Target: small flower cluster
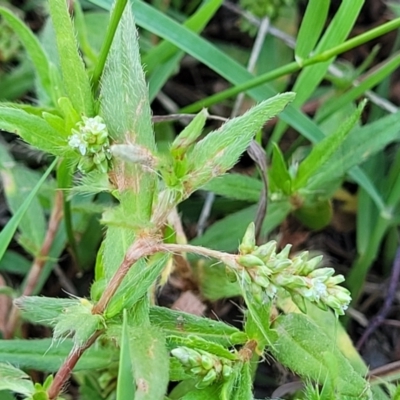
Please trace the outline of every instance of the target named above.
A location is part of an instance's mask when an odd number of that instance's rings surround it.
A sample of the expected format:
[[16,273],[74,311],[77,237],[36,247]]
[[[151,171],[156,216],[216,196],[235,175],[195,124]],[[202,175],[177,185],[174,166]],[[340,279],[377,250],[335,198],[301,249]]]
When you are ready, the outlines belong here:
[[199,349],[196,350],[183,346],[175,348],[170,353],[181,362],[186,372],[195,375],[200,379],[196,386],[199,389],[209,386],[219,379],[227,379],[232,373],[232,361],[212,354]]
[[309,300],[322,309],[332,308],[336,315],[343,315],[351,300],[350,291],[338,285],[345,279],[342,275],[334,275],[334,268],[316,268],[322,259],[322,255],[310,259],[307,251],[303,252],[290,260],[289,256],[291,245],[287,245],[280,253],[276,254],[276,242],[272,241],[260,246],[255,246],[254,224],[250,224],[239,248],[240,254],[235,258],[240,267],[237,272],[241,279],[248,285],[253,296],[260,301],[274,298],[278,291],[282,289],[286,290],[300,309],[305,312],[305,300]]
[[72,131],[73,134],[69,137],[69,146],[77,150],[82,156],[82,157],[78,165],[79,170],[86,173],[96,168],[102,172],[107,172],[111,155],[108,131],[103,119],[99,116],[91,118],[84,116],[82,119]]

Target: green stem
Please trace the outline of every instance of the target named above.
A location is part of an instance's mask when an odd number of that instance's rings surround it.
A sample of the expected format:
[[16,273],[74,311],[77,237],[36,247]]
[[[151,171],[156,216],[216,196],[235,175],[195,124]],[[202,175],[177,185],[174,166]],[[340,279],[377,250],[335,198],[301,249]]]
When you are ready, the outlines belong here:
[[96,93],[99,85],[106,61],[108,55],[117,29],[124,10],[128,0],[116,0],[116,2],[112,12],[105,37],[98,59],[97,63],[93,72],[92,79],[92,84],[93,92]]
[[198,112],[202,107],[208,107],[240,93],[251,89],[288,74],[296,72],[307,66],[327,61],[342,53],[352,49],[389,32],[400,27],[400,17],[360,35],[348,40],[341,44],[314,56],[308,59],[303,60],[301,64],[294,62],[261,75],[241,84],[221,92],[185,107],[180,111],[186,113]]

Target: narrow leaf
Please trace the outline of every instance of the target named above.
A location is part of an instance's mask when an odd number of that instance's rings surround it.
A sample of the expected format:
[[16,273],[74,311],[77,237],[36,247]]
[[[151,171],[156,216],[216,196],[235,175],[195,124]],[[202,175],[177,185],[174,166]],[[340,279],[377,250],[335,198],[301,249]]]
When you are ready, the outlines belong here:
[[0,259],[2,258],[18,227],[23,216],[28,209],[31,203],[38,192],[41,186],[47,178],[50,173],[56,165],[57,160],[54,160],[32,191],[26,198],[24,202],[18,210],[8,222],[0,233]]
[[282,153],[278,146],[274,142],[272,149],[272,160],[271,165],[268,171],[269,184],[269,188],[272,193],[282,193],[286,195],[291,194],[291,183],[292,179],[290,175],[285,161]]
[[296,42],[295,55],[297,61],[301,64],[301,61],[309,56],[311,52],[314,48],[320,36],[325,25],[326,19],[328,15],[330,0],[309,0],[299,31]]
[[52,88],[49,69],[49,62],[45,53],[38,39],[27,26],[24,22],[17,17],[8,9],[0,7],[0,14],[4,19],[8,23],[18,36],[30,57],[34,65],[41,84],[47,95],[50,99],[52,96]]
[[4,390],[8,390],[29,396],[34,392],[34,387],[33,383],[28,375],[19,369],[7,364],[0,364],[0,391]]
[[246,175],[231,173],[213,179],[204,186],[203,189],[210,191],[214,193],[228,198],[252,202],[256,202],[259,200],[261,191],[263,187],[262,182],[258,179]]
[[[243,343],[247,339],[246,335],[241,335],[241,331],[234,327],[226,324],[222,322],[196,316],[183,312],[154,306],[150,308],[150,320],[151,324],[160,327],[167,336],[173,335],[186,337],[190,335],[197,335],[208,341],[217,343],[223,346],[228,346],[234,344]],[[234,340],[234,337],[237,337],[239,341]]]
[[[0,143],[0,175],[6,197],[7,203],[13,214],[21,207],[27,196],[32,190],[40,179],[40,175],[22,166],[15,163],[11,157],[5,146]],[[19,241],[24,248],[34,256],[38,254],[43,242],[46,230],[46,222],[43,209],[37,196],[32,201],[30,206],[21,221],[19,228],[20,235]]]
[[[329,162],[339,164],[337,159],[332,159],[332,155],[342,146],[344,141],[354,126],[359,120],[366,103],[364,100],[357,109],[342,125],[337,132],[330,135],[314,146],[311,152],[305,160],[300,165],[294,183],[293,182],[294,189],[299,189],[307,186],[310,179],[312,179],[313,175],[323,173],[324,166]],[[332,176],[327,176],[328,180],[332,180]]]
[[154,327],[143,327],[129,330],[129,343],[130,355],[133,367],[133,373],[136,386],[135,400],[163,400],[166,392],[169,379],[169,359],[165,343],[165,339],[159,329]]
[[[72,349],[73,345],[71,339],[66,339],[60,342],[56,342],[52,339],[32,339],[28,340],[16,339],[11,340],[0,340],[0,362],[17,365],[21,368],[30,369],[46,372],[56,372],[61,366]],[[85,351],[74,370],[76,371],[100,369],[109,367],[117,358],[113,349],[107,348],[97,347],[92,347]]]
[[267,100],[257,105],[248,111],[242,116],[236,118],[225,123],[219,130],[209,133],[204,139],[197,143],[188,157],[189,167],[188,176],[184,184],[187,194],[200,187],[213,178],[223,174],[235,164],[242,153],[246,150],[257,131],[261,128],[266,121],[279,113],[284,109],[286,105],[294,99],[294,93],[284,93]]
[[67,143],[65,138],[62,137],[59,132],[52,128],[46,121],[41,118],[17,108],[2,106],[0,106],[0,130],[8,131],[16,134],[31,145],[43,151],[45,151],[55,155],[64,155]]
[[49,0],[50,12],[56,35],[57,45],[63,77],[63,82],[67,92],[76,111],[89,117],[93,116],[94,110],[93,101],[90,83],[83,61],[79,54],[74,28],[68,11],[67,4],[64,0]]
[[130,351],[129,338],[129,333],[127,321],[127,313],[125,308],[123,314],[122,334],[120,342],[120,355],[118,371],[118,377],[116,393],[116,400],[125,400],[127,393],[134,393],[136,388],[134,384],[133,374],[132,369],[132,363]]

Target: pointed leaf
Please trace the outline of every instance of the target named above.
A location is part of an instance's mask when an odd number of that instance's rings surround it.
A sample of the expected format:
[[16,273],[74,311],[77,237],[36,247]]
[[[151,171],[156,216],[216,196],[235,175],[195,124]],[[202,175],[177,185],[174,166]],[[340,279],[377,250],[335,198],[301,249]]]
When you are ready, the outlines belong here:
[[62,137],[60,133],[50,126],[46,121],[41,118],[26,112],[20,109],[0,105],[0,130],[11,132],[16,134],[31,145],[43,151],[45,151],[55,155],[64,155],[68,149],[66,146],[67,144],[66,138]]
[[[2,182],[8,205],[13,214],[17,212],[25,200],[27,196],[32,190],[40,179],[40,175],[22,166],[15,163],[6,148],[0,142],[0,175]],[[26,251],[35,256],[38,255],[43,243],[46,231],[46,222],[43,209],[37,196],[32,201],[30,206],[21,221],[19,227],[20,236],[19,241]]]
[[326,19],[328,15],[330,0],[310,0],[307,5],[306,11],[303,17],[301,25],[297,37],[296,42],[295,55],[296,59],[300,64],[303,59],[307,58],[315,47],[325,25]]
[[49,69],[49,62],[45,53],[38,39],[27,26],[24,22],[17,17],[8,9],[0,7],[0,14],[5,21],[9,24],[18,36],[30,57],[34,65],[41,84],[50,99],[52,96],[52,88]]
[[[0,340],[0,362],[9,364],[13,364],[25,369],[31,369],[46,372],[56,372],[61,366],[72,349],[73,345],[72,340],[68,339],[56,342],[52,339],[32,339],[28,340],[16,339],[11,340]],[[80,359],[73,371],[92,370],[107,368],[117,359],[114,349],[98,347],[96,346],[86,350]]]
[[[349,362],[332,342],[330,338],[313,322],[305,314],[289,314],[280,316],[273,322],[273,328],[276,330],[277,338],[271,351],[278,361],[295,372],[300,375],[316,381],[323,385],[325,381],[331,382],[335,382],[335,389],[340,398],[347,396],[363,399],[370,399],[371,395],[368,382],[359,374],[353,369]],[[339,376],[332,376],[332,365],[337,365],[337,368],[340,372]]]
[[57,160],[54,160],[53,162],[46,171],[43,175],[41,179],[37,184],[32,191],[26,198],[24,202],[18,210],[8,222],[7,224],[0,233],[0,259],[2,258],[17,229],[23,216],[28,209],[31,203],[38,192],[41,186],[47,178],[50,173],[56,165]]
[[63,0],[50,0],[49,3],[51,16],[55,31],[57,43],[58,52],[60,60],[63,77],[63,82],[69,97],[76,111],[89,117],[93,116],[94,111],[92,94],[90,83],[83,61],[79,55],[75,32],[71,19],[69,15],[67,2]]
[[8,390],[29,396],[34,392],[34,387],[33,383],[28,375],[19,369],[7,364],[0,364],[0,391],[4,390]]
[[127,393],[134,393],[136,389],[134,383],[131,357],[130,350],[129,337],[129,333],[127,321],[127,313],[125,308],[123,314],[122,334],[120,342],[120,355],[118,371],[118,376],[116,394],[116,400],[125,400]]
[[160,327],[167,336],[173,335],[186,337],[190,335],[196,335],[208,341],[218,343],[223,346],[228,346],[234,344],[244,343],[248,337],[236,328],[219,321],[209,320],[211,319],[195,316],[186,312],[177,311],[155,306],[150,308],[150,318],[151,324]]
[[279,192],[283,193],[287,195],[291,194],[291,183],[292,179],[290,175],[285,161],[282,153],[277,144],[273,142],[272,155],[272,159],[270,168],[268,169],[269,187],[271,192]]
[[246,149],[257,132],[264,124],[269,119],[276,115],[283,110],[288,103],[294,99],[294,93],[284,93],[273,97],[257,105],[245,113],[244,115],[231,120],[226,123],[219,129],[210,133],[202,140],[195,145],[188,157],[189,166],[187,179],[184,183],[186,193],[188,194],[200,187],[213,178],[223,174],[235,164],[240,156]]
[[133,375],[136,386],[135,400],[163,400],[166,392],[169,379],[169,359],[165,343],[165,338],[157,327],[142,327],[129,330],[129,343],[130,355],[133,367]]

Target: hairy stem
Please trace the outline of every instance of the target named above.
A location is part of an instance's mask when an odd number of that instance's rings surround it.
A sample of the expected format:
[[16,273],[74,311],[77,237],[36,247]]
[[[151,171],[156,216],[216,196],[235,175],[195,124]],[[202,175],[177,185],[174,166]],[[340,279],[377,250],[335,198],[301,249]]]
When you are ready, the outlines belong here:
[[[41,273],[46,262],[53,242],[59,227],[63,213],[63,196],[62,191],[56,191],[55,201],[49,221],[48,227],[42,247],[39,253],[35,258],[28,275],[25,287],[22,293],[23,296],[28,296],[33,294],[40,277]],[[19,312],[18,308],[14,306],[11,311],[8,320],[6,330],[3,336],[7,339],[13,338],[12,337],[19,319]]]
[[48,396],[49,400],[56,400],[64,384],[69,378],[75,366],[86,349],[88,349],[97,339],[104,331],[99,330],[94,333],[84,345],[76,349],[73,349],[55,376],[53,381],[48,391]]
[[127,251],[123,260],[120,266],[110,281],[97,304],[93,307],[92,312],[94,314],[102,314],[105,310],[107,306],[128,272],[131,266],[142,257],[150,255],[160,251],[160,245],[157,240],[150,238],[141,238],[131,245],[131,246]]

